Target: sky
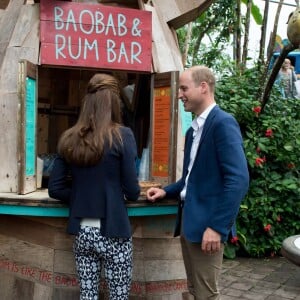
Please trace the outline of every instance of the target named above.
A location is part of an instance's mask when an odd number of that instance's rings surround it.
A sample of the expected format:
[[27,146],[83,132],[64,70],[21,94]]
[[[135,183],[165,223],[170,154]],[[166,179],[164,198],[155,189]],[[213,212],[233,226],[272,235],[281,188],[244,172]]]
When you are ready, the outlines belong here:
[[[283,5],[281,11],[277,30],[277,34],[283,39],[287,39],[287,22],[289,14],[296,9],[296,4],[295,0],[284,0],[284,4],[290,4],[295,6]],[[259,45],[261,36],[261,27],[256,24],[252,18],[249,36],[249,56],[253,58],[257,58],[258,56]],[[278,4],[270,2],[269,11],[269,17],[267,27],[267,34],[266,41],[269,41],[271,31],[273,30],[274,21]],[[260,9],[263,16],[265,1],[261,0],[254,0],[254,2]],[[244,4],[244,10],[246,7]],[[279,1],[275,0],[273,1]]]

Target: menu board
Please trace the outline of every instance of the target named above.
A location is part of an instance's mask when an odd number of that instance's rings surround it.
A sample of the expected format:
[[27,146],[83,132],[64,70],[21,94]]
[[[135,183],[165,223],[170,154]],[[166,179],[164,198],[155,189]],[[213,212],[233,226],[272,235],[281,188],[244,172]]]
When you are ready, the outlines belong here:
[[25,146],[25,175],[30,176],[35,175],[35,162],[36,158],[35,147],[36,138],[35,134],[36,128],[35,129],[36,123],[36,80],[26,76],[26,95],[25,102],[26,100],[25,107]]
[[168,177],[169,173],[168,171],[169,163],[170,140],[171,120],[170,113],[171,101],[171,97],[170,95],[171,91],[171,87],[160,87],[154,89],[153,114],[153,120],[152,143],[152,176],[164,177]]

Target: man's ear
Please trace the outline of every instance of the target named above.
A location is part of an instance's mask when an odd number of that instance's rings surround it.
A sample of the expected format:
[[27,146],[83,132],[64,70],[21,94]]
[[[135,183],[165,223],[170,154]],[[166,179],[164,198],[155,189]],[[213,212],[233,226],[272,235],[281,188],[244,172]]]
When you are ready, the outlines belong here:
[[201,93],[207,93],[209,91],[209,87],[207,83],[208,82],[202,81],[204,82],[201,82],[199,86],[201,91]]

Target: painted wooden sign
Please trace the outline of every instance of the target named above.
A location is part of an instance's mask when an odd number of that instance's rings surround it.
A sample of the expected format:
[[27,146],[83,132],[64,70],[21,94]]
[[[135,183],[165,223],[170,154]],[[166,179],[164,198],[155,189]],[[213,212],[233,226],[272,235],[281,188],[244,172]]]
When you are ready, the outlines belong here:
[[147,72],[151,72],[151,64],[152,58],[151,54],[152,40],[152,17],[150,12],[133,9],[106,6],[99,4],[76,3],[72,2],[42,0],[40,6],[41,64],[110,69],[127,70]]
[[153,123],[153,133],[152,137],[153,141],[152,156],[152,176],[168,177],[169,173],[169,161],[170,139],[170,101],[170,87],[160,87],[154,89],[154,99],[153,106],[154,104]]
[[25,97],[26,105],[25,111],[26,116],[25,125],[25,174],[27,176],[31,176],[35,175],[36,169],[35,171],[36,159],[36,119],[36,80],[27,76],[26,79],[26,99]]
[[18,141],[18,150],[17,154],[18,158],[18,193],[23,195],[30,193],[36,190],[36,139],[37,95],[37,66],[25,60],[21,60],[19,63],[18,88],[18,96],[20,112],[19,111],[18,126],[19,130]]

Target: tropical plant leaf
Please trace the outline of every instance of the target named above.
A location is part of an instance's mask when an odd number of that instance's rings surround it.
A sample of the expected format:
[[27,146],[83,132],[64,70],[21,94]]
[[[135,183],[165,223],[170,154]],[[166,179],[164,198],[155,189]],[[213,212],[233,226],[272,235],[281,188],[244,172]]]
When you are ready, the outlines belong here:
[[[263,17],[258,6],[253,3],[252,2],[251,13],[251,14],[257,25],[262,25],[263,19]],[[241,0],[241,2],[245,4],[246,6],[247,4],[247,0]]]
[[234,259],[236,256],[236,249],[234,245],[227,243],[226,245],[225,243],[224,252],[224,256],[229,259]]

